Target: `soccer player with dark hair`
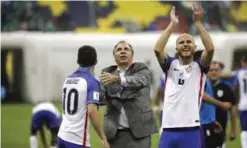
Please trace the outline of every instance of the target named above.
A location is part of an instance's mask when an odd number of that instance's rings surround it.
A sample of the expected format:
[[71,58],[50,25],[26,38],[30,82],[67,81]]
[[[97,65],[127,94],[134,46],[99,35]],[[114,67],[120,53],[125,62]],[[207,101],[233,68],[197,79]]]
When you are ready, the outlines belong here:
[[170,13],[171,22],[159,38],[155,45],[154,50],[159,63],[163,71],[166,75],[164,104],[163,107],[163,114],[162,125],[163,131],[160,138],[159,148],[169,148],[173,147],[182,148],[201,148],[203,143],[203,139],[200,127],[200,116],[199,114],[200,106],[204,90],[204,86],[208,69],[213,57],[214,49],[213,43],[208,33],[204,27],[201,21],[203,14],[202,4],[194,2],[191,8],[193,12],[193,17],[195,25],[199,33],[205,49],[202,54],[201,58],[195,61],[193,59],[196,47],[195,40],[191,35],[186,33],[182,34],[177,38],[176,45],[176,49],[179,54],[177,58],[173,58],[168,55],[167,50],[164,49],[171,34],[179,22],[178,18],[175,14],[175,7],[173,7]]
[[89,122],[90,120],[95,130],[99,136],[101,140],[102,144],[104,148],[109,148],[109,146],[99,120],[100,118],[98,111],[97,111],[99,103],[99,98],[100,84],[98,80],[94,76],[94,67],[97,62],[97,54],[95,48],[91,46],[86,45],[79,48],[77,61],[79,68],[65,79],[63,86],[63,95],[62,99],[63,113],[63,119],[59,130],[58,137],[58,148],[90,148]]

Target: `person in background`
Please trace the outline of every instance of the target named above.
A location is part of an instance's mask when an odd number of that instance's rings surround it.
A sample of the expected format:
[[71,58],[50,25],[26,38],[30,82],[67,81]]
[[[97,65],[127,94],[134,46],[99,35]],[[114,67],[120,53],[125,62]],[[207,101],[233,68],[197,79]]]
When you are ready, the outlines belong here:
[[44,129],[45,125],[49,130],[51,133],[51,144],[50,148],[56,148],[57,144],[56,140],[57,136],[57,135],[61,121],[61,117],[59,112],[55,105],[50,102],[41,102],[43,103],[39,103],[33,107],[32,112],[31,127],[30,144],[30,148],[38,148],[38,146],[37,133],[40,132],[41,140],[45,148],[49,148],[48,144],[45,137]]

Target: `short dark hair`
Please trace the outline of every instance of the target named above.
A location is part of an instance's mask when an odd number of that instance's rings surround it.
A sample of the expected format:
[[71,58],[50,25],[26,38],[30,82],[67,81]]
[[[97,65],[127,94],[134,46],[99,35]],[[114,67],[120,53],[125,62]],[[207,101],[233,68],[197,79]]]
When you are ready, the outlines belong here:
[[82,67],[90,67],[96,65],[97,61],[97,53],[95,48],[89,45],[85,45],[81,47],[78,50],[78,54],[77,63]]
[[133,55],[134,55],[134,53],[133,46],[126,41],[124,40],[119,41],[114,47],[113,50],[113,55],[115,52],[114,53],[115,49],[119,44],[124,43],[128,44],[128,46],[129,46],[131,50]]
[[211,65],[212,64],[218,64],[222,71],[225,67],[225,66],[222,62],[216,61],[212,61]]

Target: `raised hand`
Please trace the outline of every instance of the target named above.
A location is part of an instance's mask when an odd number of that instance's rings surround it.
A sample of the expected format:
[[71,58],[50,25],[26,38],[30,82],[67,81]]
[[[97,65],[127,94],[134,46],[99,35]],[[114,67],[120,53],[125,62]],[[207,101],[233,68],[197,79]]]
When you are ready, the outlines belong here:
[[193,3],[192,4],[191,9],[193,12],[193,20],[196,22],[201,21],[201,19],[203,16],[203,9],[200,2],[195,2]]
[[178,24],[179,23],[178,16],[176,16],[175,11],[175,6],[173,6],[171,12],[170,11],[170,16],[171,22],[175,23],[173,24]]

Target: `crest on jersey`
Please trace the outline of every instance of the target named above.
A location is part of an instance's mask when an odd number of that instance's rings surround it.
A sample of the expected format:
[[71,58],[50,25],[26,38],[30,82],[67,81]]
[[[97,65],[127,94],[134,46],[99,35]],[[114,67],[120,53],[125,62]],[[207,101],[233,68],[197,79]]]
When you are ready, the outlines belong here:
[[192,71],[192,66],[188,66],[186,69],[187,74],[188,73],[191,73]]
[[93,93],[93,100],[99,101],[99,92],[95,91]]
[[218,89],[217,94],[218,97],[222,97],[224,93],[223,90],[219,90]]

